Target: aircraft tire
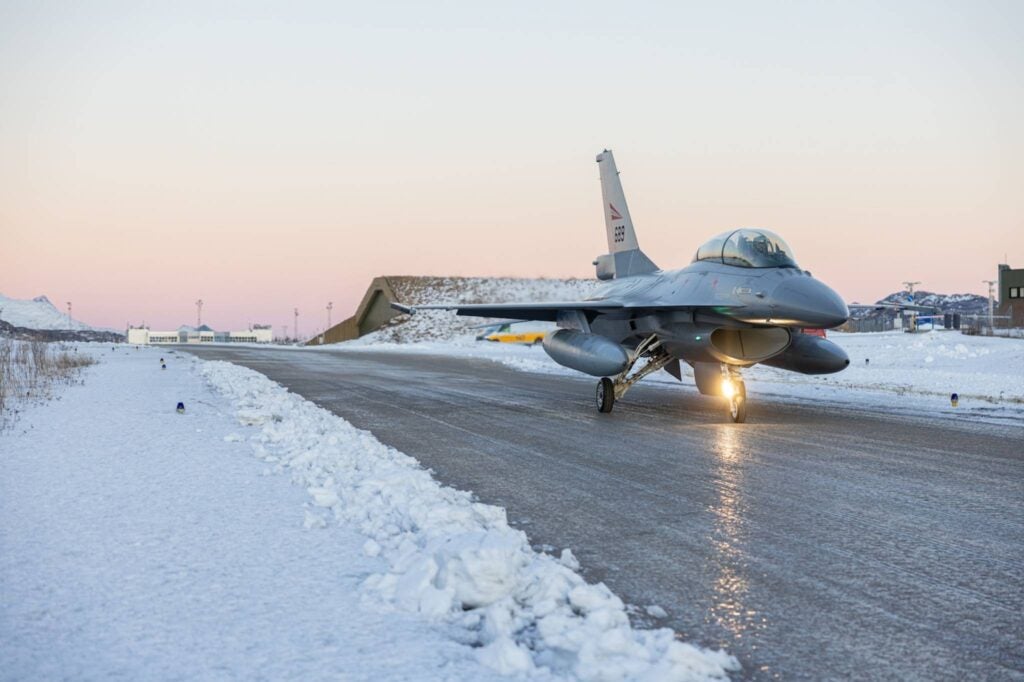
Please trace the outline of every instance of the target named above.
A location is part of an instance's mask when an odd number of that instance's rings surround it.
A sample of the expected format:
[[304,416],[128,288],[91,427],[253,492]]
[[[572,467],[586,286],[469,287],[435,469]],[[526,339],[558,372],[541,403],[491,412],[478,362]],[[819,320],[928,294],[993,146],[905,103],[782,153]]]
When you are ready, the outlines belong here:
[[729,401],[729,412],[732,422],[737,423],[744,423],[747,415],[747,404],[745,386],[743,382],[739,382],[737,394]]
[[605,377],[598,382],[596,390],[596,403],[600,413],[610,413],[613,408],[615,400],[615,391],[613,382],[609,378]]

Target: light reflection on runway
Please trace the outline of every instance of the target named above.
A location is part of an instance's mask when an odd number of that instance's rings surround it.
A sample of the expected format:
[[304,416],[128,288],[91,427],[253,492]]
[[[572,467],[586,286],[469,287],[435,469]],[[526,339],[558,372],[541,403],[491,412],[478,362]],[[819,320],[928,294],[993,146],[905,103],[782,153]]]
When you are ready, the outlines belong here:
[[765,616],[744,604],[749,587],[748,577],[749,563],[746,552],[748,504],[744,489],[744,473],[747,466],[748,450],[742,428],[732,424],[716,426],[714,443],[716,500],[711,509],[714,519],[711,541],[714,549],[715,574],[712,599],[708,619],[727,631],[738,641],[767,626]]

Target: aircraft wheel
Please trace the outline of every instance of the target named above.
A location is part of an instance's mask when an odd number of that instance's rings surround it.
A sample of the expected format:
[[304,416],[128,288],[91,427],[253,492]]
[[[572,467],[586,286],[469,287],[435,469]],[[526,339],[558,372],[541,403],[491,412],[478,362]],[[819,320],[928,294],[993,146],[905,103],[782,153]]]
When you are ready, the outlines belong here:
[[599,412],[604,413],[610,413],[614,405],[615,397],[614,385],[610,378],[605,377],[598,382],[596,392],[596,401]]
[[736,393],[729,401],[730,417],[734,423],[745,423],[747,412],[747,405],[745,389],[743,382],[738,382]]

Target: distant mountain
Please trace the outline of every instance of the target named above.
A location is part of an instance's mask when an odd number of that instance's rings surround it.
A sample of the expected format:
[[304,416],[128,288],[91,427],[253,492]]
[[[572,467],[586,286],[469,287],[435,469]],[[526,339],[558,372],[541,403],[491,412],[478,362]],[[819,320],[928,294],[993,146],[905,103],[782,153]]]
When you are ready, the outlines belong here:
[[[934,306],[937,313],[958,313],[968,315],[979,315],[988,313],[988,297],[972,294],[940,294],[921,290],[914,293],[911,301],[906,291],[892,293],[876,303],[895,304],[911,304],[924,306]],[[894,313],[886,310],[859,309],[851,312],[851,316],[856,319]]]
[[26,341],[66,342],[90,342],[117,343],[125,340],[124,334],[109,331],[97,330],[92,328],[71,330],[65,329],[48,330],[44,329],[33,329],[13,325],[0,319],[0,338],[8,338]]
[[[85,332],[86,334],[76,340],[90,340],[93,334],[105,335],[104,340],[111,334],[123,336],[114,330],[93,327],[77,320],[69,319],[67,314],[58,310],[46,296],[39,296],[30,300],[25,300],[10,298],[0,294],[0,321],[7,323],[3,328],[5,335],[15,335],[10,329],[19,329],[18,338],[26,338],[26,334],[33,331],[48,332]],[[57,334],[52,336],[74,340],[66,335]]]

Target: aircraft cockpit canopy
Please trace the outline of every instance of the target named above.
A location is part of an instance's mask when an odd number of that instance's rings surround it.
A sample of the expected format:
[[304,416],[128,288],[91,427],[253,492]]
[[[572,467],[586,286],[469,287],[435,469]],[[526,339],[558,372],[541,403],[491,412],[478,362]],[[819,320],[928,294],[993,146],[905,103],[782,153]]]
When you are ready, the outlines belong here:
[[741,229],[716,236],[699,248],[694,261],[711,261],[735,266],[755,268],[782,267],[798,267],[790,248],[779,236],[767,230],[755,229]]

